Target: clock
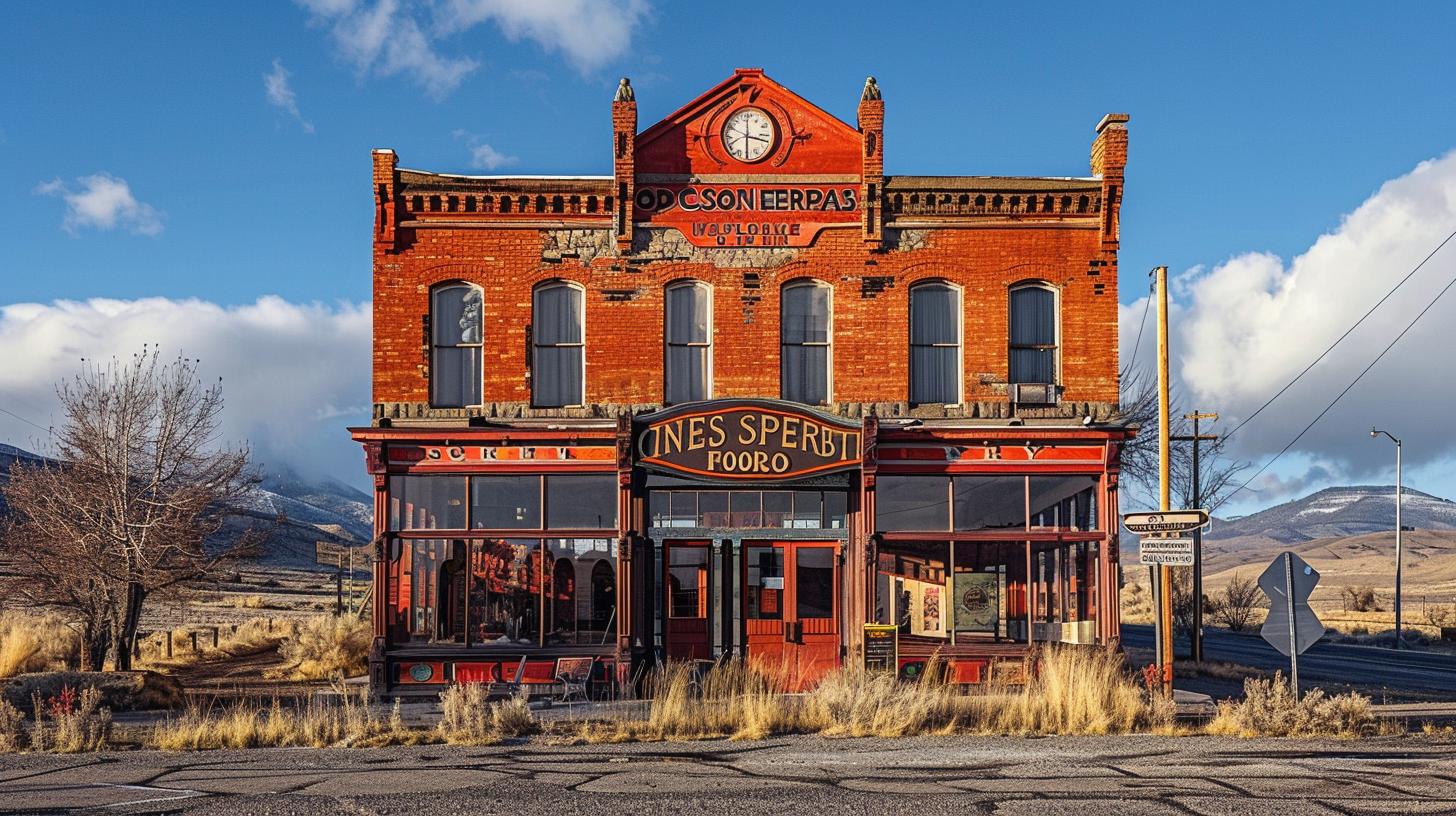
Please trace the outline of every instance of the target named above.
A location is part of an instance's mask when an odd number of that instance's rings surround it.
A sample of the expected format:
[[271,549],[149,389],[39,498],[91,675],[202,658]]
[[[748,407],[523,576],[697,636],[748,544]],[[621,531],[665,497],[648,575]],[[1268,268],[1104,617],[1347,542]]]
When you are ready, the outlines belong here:
[[767,157],[777,137],[774,122],[764,111],[754,108],[745,108],[733,113],[723,125],[722,136],[724,146],[730,156],[742,162],[755,162]]

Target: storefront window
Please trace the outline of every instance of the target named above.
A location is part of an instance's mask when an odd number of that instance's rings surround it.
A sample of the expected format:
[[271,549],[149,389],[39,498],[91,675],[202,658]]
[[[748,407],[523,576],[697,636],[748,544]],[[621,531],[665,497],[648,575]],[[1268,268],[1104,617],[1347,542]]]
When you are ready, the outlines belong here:
[[953,479],[954,493],[955,530],[968,531],[987,529],[1022,529],[1026,523],[1026,476],[958,476]]
[[1051,527],[1082,530],[1098,529],[1096,502],[1097,489],[1099,479],[1095,476],[1060,476],[1046,477],[1034,476],[1029,479],[1031,525],[1037,527]]
[[948,531],[950,527],[950,502],[949,479],[943,476],[905,476],[883,475],[878,478],[876,486],[876,525],[882,530],[927,531]]
[[674,547],[669,550],[668,579],[668,608],[670,617],[694,619],[706,617],[709,550],[705,547]]
[[465,498],[466,482],[464,477],[452,476],[390,476],[389,481],[389,528],[395,530],[465,529]]
[[471,642],[483,645],[535,644],[539,636],[541,576],[540,570],[542,550],[537,540],[488,539],[472,542],[469,608]]
[[471,516],[473,529],[541,529],[541,484],[539,476],[478,476],[471,479],[472,499]]
[[845,491],[711,491],[660,490],[650,493],[651,527],[667,528],[805,529],[842,529],[846,526],[848,497]]
[[1021,542],[966,542],[930,541],[922,542],[887,542],[880,547],[876,579],[875,621],[899,625],[902,637],[928,639],[936,643],[986,639],[1025,640],[1025,544]]
[[546,475],[547,513],[547,527],[553,529],[614,529],[617,524],[617,510],[618,488],[616,474]]
[[547,597],[544,607],[546,644],[603,645],[611,643],[616,634],[616,617],[615,566],[618,552],[616,539],[608,538],[556,539],[547,541],[549,563],[553,564],[551,579],[546,585]]
[[834,578],[834,550],[830,547],[799,547],[795,553],[795,569],[796,617],[800,620],[807,618],[830,618],[834,616],[835,583]]

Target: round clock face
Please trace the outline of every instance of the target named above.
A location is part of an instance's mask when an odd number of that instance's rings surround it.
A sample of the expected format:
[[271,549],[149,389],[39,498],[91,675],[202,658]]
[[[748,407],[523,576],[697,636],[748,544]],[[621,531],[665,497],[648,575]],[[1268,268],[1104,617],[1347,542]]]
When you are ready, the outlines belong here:
[[763,111],[753,108],[746,108],[736,112],[728,118],[723,128],[722,135],[724,145],[729,155],[740,161],[747,162],[757,161],[767,156],[775,141],[775,127],[772,119]]

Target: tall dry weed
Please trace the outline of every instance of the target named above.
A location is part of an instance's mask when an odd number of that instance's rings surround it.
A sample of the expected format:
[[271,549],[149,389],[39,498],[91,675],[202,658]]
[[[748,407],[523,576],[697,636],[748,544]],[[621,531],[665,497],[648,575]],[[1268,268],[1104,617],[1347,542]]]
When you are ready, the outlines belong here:
[[60,615],[54,613],[32,614],[16,611],[0,612],[0,678],[6,678],[25,673],[73,667],[79,662],[80,642],[79,637]]
[[75,753],[101,750],[108,745],[112,728],[111,711],[102,705],[102,693],[93,686],[80,690],[68,687],[56,695],[43,700],[38,694],[33,699],[33,713],[35,721],[29,736],[30,747],[35,750],[62,753]]
[[313,697],[288,704],[276,697],[266,708],[253,701],[242,701],[217,710],[193,708],[154,727],[146,742],[149,747],[161,750],[199,750],[265,747],[315,747],[346,746],[369,747],[398,744],[417,744],[434,740],[430,731],[405,727],[397,705],[388,718],[381,717],[357,694],[350,692],[333,703]]
[[24,722],[25,718],[23,712],[7,701],[0,699],[0,753],[11,753],[21,751],[28,742]]
[[540,724],[528,707],[526,697],[522,694],[503,701],[488,701],[487,686],[481,684],[453,684],[440,694],[442,718],[437,727],[438,734],[446,743],[466,745],[492,745],[505,738],[524,736],[540,732]]
[[1245,679],[1243,700],[1222,700],[1214,717],[1205,729],[1212,734],[1249,738],[1262,737],[1318,737],[1329,736],[1350,738],[1371,734],[1377,727],[1370,698],[1354,693],[1330,696],[1319,689],[1312,690],[1296,701],[1292,688],[1279,671],[1272,679]]

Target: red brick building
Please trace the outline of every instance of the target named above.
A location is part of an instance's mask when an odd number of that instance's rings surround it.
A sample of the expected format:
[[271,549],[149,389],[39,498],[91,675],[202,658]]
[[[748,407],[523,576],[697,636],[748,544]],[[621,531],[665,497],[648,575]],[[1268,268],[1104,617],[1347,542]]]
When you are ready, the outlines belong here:
[[1088,177],[885,176],[883,99],[872,79],[863,88],[855,127],[840,121],[753,68],[741,70],[656,124],[639,131],[634,91],[624,79],[611,108],[613,175],[596,177],[462,176],[401,169],[392,150],[374,151],[374,420],[353,430],[376,480],[375,644],[370,677],[377,691],[425,690],[444,682],[524,679],[547,684],[560,673],[590,671],[599,684],[658,661],[741,655],[785,663],[806,681],[845,661],[892,661],[910,673],[935,649],[951,657],[962,682],[976,682],[1040,641],[1105,642],[1116,638],[1116,488],[1120,445],[1131,433],[1117,417],[1117,243],[1129,117],[1111,113],[1096,125]]

